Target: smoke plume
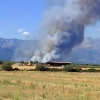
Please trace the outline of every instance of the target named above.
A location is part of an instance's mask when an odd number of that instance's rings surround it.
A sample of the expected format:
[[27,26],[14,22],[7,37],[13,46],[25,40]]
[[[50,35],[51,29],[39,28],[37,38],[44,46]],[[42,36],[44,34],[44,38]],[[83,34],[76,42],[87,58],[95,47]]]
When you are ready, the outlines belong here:
[[37,60],[41,62],[45,62],[53,60],[59,60],[63,61],[67,56],[67,54],[71,51],[73,47],[81,43],[84,39],[84,33],[85,27],[89,25],[94,24],[100,19],[100,0],[44,0],[49,4],[49,8],[44,12],[44,20],[42,21],[40,29],[38,35],[38,42],[34,44],[33,45],[34,49],[30,51],[27,51],[34,56],[30,59],[34,61],[36,61]]

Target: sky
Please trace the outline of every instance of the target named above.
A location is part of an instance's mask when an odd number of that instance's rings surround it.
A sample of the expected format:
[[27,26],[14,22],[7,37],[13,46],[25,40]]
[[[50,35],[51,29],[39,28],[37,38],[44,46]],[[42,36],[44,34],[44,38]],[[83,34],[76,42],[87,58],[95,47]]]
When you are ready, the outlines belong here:
[[[29,39],[34,38],[38,31],[40,26],[43,19],[43,13],[46,9],[46,4],[45,6],[44,0],[0,0],[0,37],[2,38],[6,38],[10,39],[12,38],[25,39]],[[93,25],[89,26],[86,27],[85,32],[85,36],[92,37],[100,37],[100,22],[98,22]]]

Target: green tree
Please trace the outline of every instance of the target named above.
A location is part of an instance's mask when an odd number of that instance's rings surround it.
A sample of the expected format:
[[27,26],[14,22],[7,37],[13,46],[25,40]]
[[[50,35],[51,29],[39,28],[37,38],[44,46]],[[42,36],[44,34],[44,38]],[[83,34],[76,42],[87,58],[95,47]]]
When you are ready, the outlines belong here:
[[3,63],[1,67],[2,70],[9,71],[13,70],[12,65],[10,62],[7,61]]
[[35,70],[40,71],[46,71],[47,69],[47,68],[40,64],[36,65],[36,66]]
[[73,65],[66,65],[65,67],[64,65],[64,70],[68,72],[81,72],[83,70],[81,68],[77,68],[72,66]]

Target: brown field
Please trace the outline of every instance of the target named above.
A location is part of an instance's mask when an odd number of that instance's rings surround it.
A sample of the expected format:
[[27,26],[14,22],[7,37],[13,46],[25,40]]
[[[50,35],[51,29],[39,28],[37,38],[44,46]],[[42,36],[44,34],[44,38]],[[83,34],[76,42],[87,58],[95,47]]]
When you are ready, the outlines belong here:
[[[16,68],[18,68],[20,70],[32,70],[33,69],[34,70],[36,66],[37,65],[31,66],[24,66],[26,65],[22,66],[19,66],[15,64],[16,65],[12,65],[13,69]],[[63,67],[59,66],[60,67],[55,67],[51,66],[47,68],[52,68],[63,69]]]
[[36,66],[22,66],[12,65],[13,68],[17,68],[21,70],[30,70],[35,69]]
[[[78,73],[52,72],[47,72],[29,71],[11,71],[9,72],[5,71],[0,71],[0,100],[100,100],[100,73]],[[24,67],[26,68],[25,65]]]

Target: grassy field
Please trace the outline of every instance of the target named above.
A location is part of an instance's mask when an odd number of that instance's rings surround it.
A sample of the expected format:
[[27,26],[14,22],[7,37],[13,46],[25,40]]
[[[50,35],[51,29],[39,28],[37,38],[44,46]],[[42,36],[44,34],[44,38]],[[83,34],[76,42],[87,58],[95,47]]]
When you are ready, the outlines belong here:
[[0,71],[0,100],[100,100],[100,73],[74,73],[56,72],[46,72],[28,71],[8,71],[10,72],[4,71]]

